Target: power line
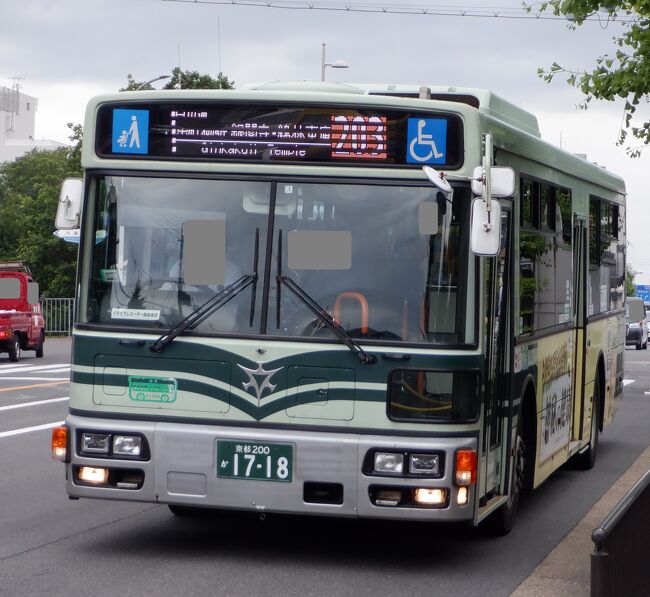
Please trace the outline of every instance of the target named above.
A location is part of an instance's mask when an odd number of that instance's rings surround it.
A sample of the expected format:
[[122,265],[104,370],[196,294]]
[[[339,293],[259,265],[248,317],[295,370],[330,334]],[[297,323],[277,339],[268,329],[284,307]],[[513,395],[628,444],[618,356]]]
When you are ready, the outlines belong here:
[[[287,10],[348,12],[355,13],[394,14],[428,16],[443,16],[481,18],[526,19],[562,21],[572,21],[569,17],[534,12],[523,7],[518,8],[508,7],[461,7],[420,4],[408,4],[349,2],[336,2],[324,0],[161,0],[165,2],[238,6]],[[631,17],[613,18],[606,12],[592,14],[583,20],[588,21],[630,23],[637,22],[638,18]]]

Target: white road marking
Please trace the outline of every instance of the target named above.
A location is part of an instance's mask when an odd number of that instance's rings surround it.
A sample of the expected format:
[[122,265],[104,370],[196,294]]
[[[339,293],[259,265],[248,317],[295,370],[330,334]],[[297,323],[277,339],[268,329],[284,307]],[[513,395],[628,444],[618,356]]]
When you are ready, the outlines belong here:
[[0,432],[0,438],[14,436],[51,428],[55,427],[64,423],[64,421],[56,421],[58,422],[49,423],[41,425],[8,431]]
[[28,371],[40,371],[57,370],[57,372],[69,370],[71,365],[62,363],[57,364],[38,366],[15,366],[12,368],[7,368],[0,371],[0,379],[6,373],[17,373],[21,374]]
[[637,380],[624,379],[623,381],[623,385],[626,386],[635,382]]
[[61,378],[63,377],[16,377],[13,376],[9,377],[0,377],[0,380],[11,380],[44,381],[69,381],[69,377]]
[[0,411],[10,410],[28,407],[46,404],[64,401],[69,400],[69,396],[65,396],[67,397],[63,397],[45,400],[36,401],[30,402],[26,402],[18,404],[5,406],[0,407]]

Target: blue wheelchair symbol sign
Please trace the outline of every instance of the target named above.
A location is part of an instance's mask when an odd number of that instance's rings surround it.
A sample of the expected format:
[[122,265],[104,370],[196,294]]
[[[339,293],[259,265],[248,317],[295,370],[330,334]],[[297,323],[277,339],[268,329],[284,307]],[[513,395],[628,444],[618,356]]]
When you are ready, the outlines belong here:
[[113,109],[113,116],[112,141],[112,153],[138,154],[148,154],[149,112],[144,110]]
[[416,164],[442,164],[446,162],[447,119],[408,118],[407,141],[407,163]]

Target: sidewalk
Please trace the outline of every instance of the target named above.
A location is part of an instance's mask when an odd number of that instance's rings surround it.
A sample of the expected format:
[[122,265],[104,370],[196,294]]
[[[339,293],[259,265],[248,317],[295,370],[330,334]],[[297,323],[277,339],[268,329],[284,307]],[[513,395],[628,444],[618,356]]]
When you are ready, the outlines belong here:
[[614,507],[632,487],[650,468],[650,446],[642,453],[628,470],[621,476],[604,496],[600,499],[574,528],[537,567],[529,577],[521,583],[510,597],[537,597],[541,595],[548,597],[590,597],[590,558],[594,548],[591,538],[592,531],[599,526]]

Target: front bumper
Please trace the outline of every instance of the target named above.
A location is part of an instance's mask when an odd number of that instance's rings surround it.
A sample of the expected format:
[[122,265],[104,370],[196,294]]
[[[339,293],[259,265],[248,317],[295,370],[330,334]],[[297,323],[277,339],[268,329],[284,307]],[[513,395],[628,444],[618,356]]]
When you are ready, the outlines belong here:
[[[455,452],[459,449],[478,449],[477,437],[390,437],[375,435],[267,429],[174,423],[134,422],[89,418],[70,415],[66,421],[70,443],[68,451],[70,461],[66,465],[68,495],[77,498],[95,498],[268,512],[411,520],[446,521],[466,521],[474,519],[475,486],[470,487],[468,503],[462,506],[457,504],[458,489],[452,481]],[[291,444],[293,448],[292,481],[287,483],[258,480],[221,478],[217,476],[217,440]],[[374,449],[415,452],[437,450],[443,452],[445,464],[441,479],[392,477],[364,474],[362,468],[367,453]],[[142,434],[150,447],[150,457],[147,461],[81,456],[78,452],[76,439],[79,431]],[[445,507],[379,506],[372,503],[371,494],[381,488],[443,488],[449,493]],[[79,466],[102,467],[124,471],[134,470],[143,473],[143,481],[138,489],[90,486],[74,481]],[[327,486],[334,484],[342,488],[341,503],[315,503],[305,500],[306,483]]]

